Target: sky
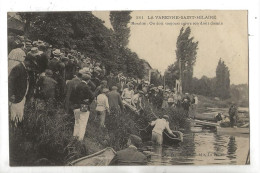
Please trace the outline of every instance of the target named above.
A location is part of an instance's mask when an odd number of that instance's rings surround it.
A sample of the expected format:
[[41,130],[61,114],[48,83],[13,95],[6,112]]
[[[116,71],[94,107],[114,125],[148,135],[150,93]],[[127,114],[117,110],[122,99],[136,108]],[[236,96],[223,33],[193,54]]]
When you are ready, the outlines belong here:
[[[216,74],[216,69],[219,59],[221,58],[229,68],[231,84],[241,84],[248,83],[248,45],[247,22],[247,11],[208,11],[204,10],[188,11],[179,11],[133,11],[131,14],[132,18],[129,24],[130,29],[129,48],[133,51],[137,53],[139,57],[148,61],[153,68],[157,69],[162,73],[166,70],[168,66],[176,61],[176,54],[175,54],[177,38],[184,23],[186,23],[185,27],[186,29],[188,23],[191,29],[191,36],[194,37],[194,41],[198,41],[197,59],[194,68],[194,77],[200,78],[204,75],[208,77],[214,77]],[[92,13],[106,22],[105,24],[108,28],[112,28],[109,19],[109,11]],[[201,25],[201,22],[206,22],[205,24]],[[167,16],[163,20],[163,16]],[[182,17],[185,19],[177,19]],[[157,25],[157,22],[162,25]]]

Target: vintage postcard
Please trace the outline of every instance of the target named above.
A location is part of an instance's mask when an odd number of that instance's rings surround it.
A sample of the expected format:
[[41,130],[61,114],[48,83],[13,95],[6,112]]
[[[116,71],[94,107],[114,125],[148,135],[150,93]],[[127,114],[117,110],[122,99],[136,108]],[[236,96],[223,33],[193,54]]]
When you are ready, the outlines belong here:
[[8,40],[8,74],[9,118],[9,157],[10,166],[116,166],[144,165],[156,166],[165,165],[250,165],[250,138],[248,68],[248,10],[199,10],[133,11],[29,12],[7,12]]

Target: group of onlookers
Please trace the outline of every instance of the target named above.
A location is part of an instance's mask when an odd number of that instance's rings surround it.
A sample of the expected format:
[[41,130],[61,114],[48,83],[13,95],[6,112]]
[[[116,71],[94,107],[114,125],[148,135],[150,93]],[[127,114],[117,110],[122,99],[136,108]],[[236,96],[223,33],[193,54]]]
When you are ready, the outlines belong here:
[[60,104],[63,104],[67,113],[74,114],[75,119],[74,136],[78,136],[81,141],[84,138],[85,130],[89,115],[89,107],[92,102],[96,104],[96,111],[100,118],[100,126],[105,128],[105,117],[111,110],[120,111],[124,110],[124,105],[130,105],[139,110],[143,109],[143,100],[145,99],[159,109],[164,109],[170,107],[183,107],[187,112],[192,105],[196,105],[198,101],[196,95],[191,98],[187,95],[183,96],[174,91],[167,89],[166,90],[161,86],[156,87],[145,80],[137,81],[139,80],[131,77],[125,77],[121,72],[115,75],[112,71],[107,76],[107,71],[104,64],[98,60],[88,57],[74,49],[64,48],[55,48],[51,45],[40,40],[36,41],[32,41],[22,36],[18,36],[14,41],[13,46],[8,56],[9,88],[10,115],[15,125],[23,120],[24,106],[27,99],[35,99],[42,106],[41,110],[47,110],[46,108]]

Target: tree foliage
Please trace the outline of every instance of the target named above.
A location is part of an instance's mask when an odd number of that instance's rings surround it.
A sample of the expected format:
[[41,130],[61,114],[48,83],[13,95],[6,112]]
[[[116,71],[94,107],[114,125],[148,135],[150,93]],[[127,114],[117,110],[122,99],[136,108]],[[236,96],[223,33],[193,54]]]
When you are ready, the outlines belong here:
[[181,66],[182,90],[185,92],[190,92],[191,90],[191,83],[193,75],[193,67],[196,61],[197,52],[198,46],[198,42],[194,42],[194,37],[190,37],[191,31],[190,27],[188,27],[184,30],[183,26],[180,31],[180,33],[177,39],[176,48],[176,53],[177,61],[180,62]]
[[168,66],[167,70],[166,70],[164,75],[165,79],[165,83],[167,87],[168,86],[171,90],[172,89],[175,87],[176,81],[177,80],[179,79],[179,69],[178,62],[175,62],[175,63]]
[[[192,81],[192,92],[198,94],[206,96],[214,97],[218,97],[222,99],[226,99],[230,97],[231,96],[230,91],[231,93],[230,86],[230,76],[228,67],[225,65],[224,61],[223,61],[220,59],[216,68],[216,77],[212,78],[209,78],[203,75],[201,79],[193,78]],[[233,89],[232,93],[234,94],[232,95],[237,95],[239,98],[239,92],[234,89]]]
[[220,59],[217,66],[216,71],[216,88],[215,92],[218,97],[225,99],[230,97],[230,75],[228,67],[225,65],[224,61],[223,61]]
[[104,21],[96,17],[90,12],[53,12],[49,13],[35,12],[30,12],[26,13],[19,13],[19,14],[26,24],[26,36],[32,40],[37,40],[39,39],[49,43],[55,48],[72,48],[76,46],[77,50],[93,59],[100,61],[105,65],[108,72],[112,71],[113,73],[124,72],[127,77],[129,72],[134,77],[142,78],[144,74],[141,62],[137,54],[127,48],[128,39],[130,34],[130,30],[127,25],[131,18],[130,12],[111,12],[110,18],[114,31],[105,27],[104,25]]
[[115,36],[118,41],[119,46],[121,47],[125,47],[128,45],[130,33],[130,29],[128,26],[129,21],[130,23],[131,17],[130,15],[131,11],[111,11],[110,14],[110,20],[111,24],[113,27],[115,34]]

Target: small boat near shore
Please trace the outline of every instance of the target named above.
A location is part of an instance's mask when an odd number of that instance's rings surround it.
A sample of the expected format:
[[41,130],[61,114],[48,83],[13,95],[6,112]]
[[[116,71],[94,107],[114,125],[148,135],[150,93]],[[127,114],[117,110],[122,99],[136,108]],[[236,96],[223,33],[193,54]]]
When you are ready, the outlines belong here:
[[69,163],[68,166],[105,166],[109,165],[110,161],[112,160],[116,153],[113,148],[109,147],[106,148],[100,151],[90,155],[80,158]]
[[206,113],[198,114],[195,115],[195,119],[202,120],[211,121],[216,122],[217,121],[216,117],[218,113],[219,112],[210,112],[208,113],[207,111]]
[[[177,144],[181,142],[183,142],[183,133],[179,131],[172,131],[174,135],[175,135],[177,136],[173,136],[166,131],[168,130],[164,130],[163,135],[163,144],[168,145],[173,145]],[[152,136],[152,132],[153,126],[150,125],[145,128],[146,129],[141,129],[140,131],[140,135],[143,141],[145,142],[150,141]]]

